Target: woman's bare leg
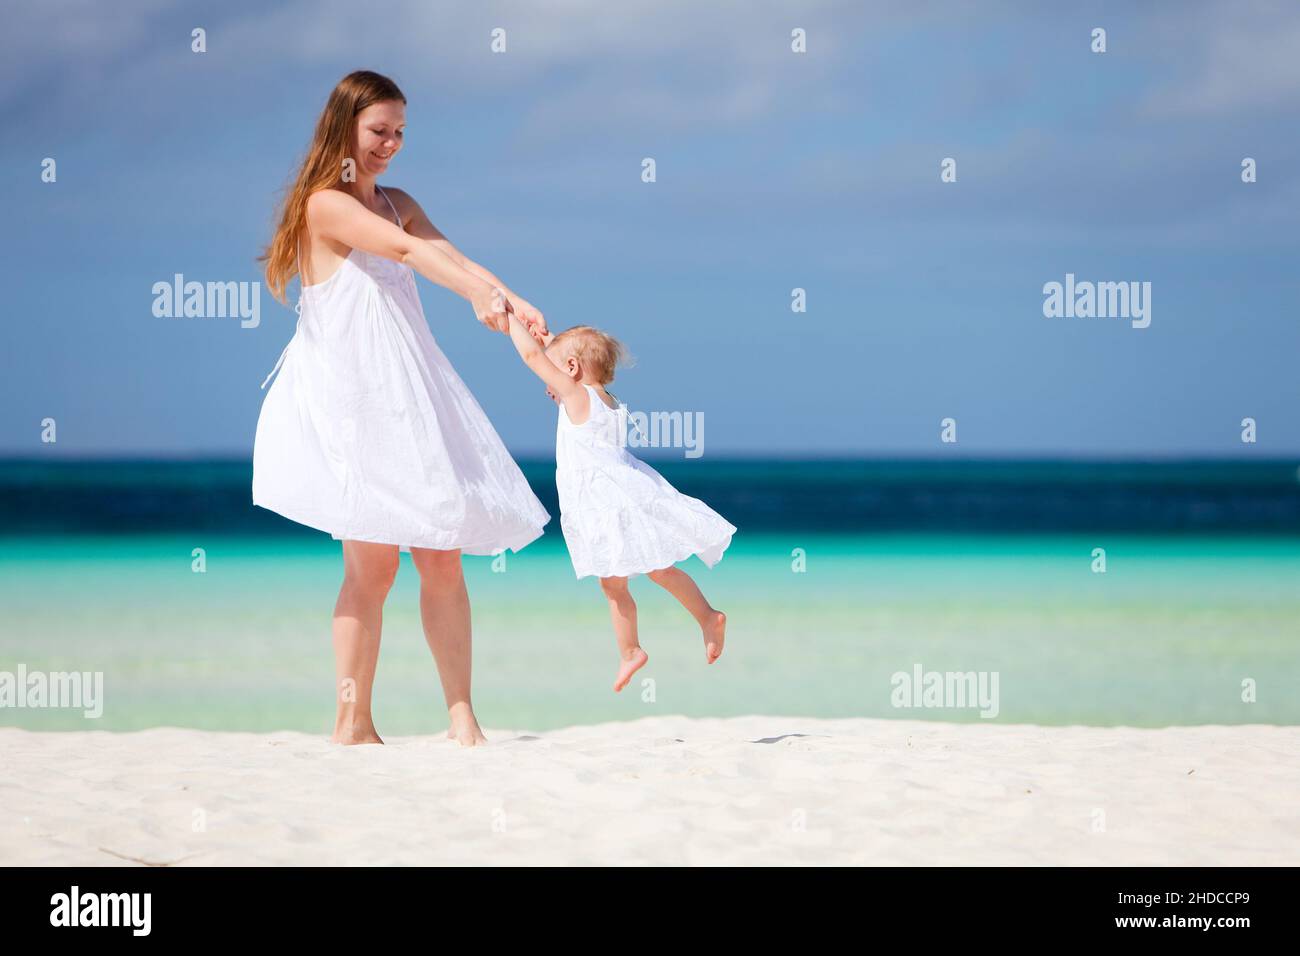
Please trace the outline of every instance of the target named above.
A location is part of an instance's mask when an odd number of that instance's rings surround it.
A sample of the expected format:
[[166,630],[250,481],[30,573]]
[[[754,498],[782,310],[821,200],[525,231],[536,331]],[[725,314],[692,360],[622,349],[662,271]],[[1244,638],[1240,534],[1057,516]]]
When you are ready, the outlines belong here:
[[336,661],[337,717],[332,741],[343,744],[382,743],[374,726],[371,705],[372,693],[381,635],[383,605],[395,577],[399,562],[397,546],[354,541],[343,541],[345,574],[334,612],[332,632]]
[[675,567],[670,567],[647,574],[650,579],[667,590],[688,610],[701,626],[706,650],[706,660],[710,665],[721,656],[725,639],[726,615],[711,606],[689,574]]
[[465,746],[487,743],[473,712],[471,698],[472,647],[470,606],[462,568],[460,550],[412,549],[411,554],[421,579],[420,608],[425,635],[437,666],[450,718],[449,736]]
[[635,603],[631,596],[626,577],[600,578],[601,588],[609,602],[611,616],[621,659],[621,663],[613,687],[616,692],[622,690],[630,680],[632,675],[647,662],[648,657],[639,644],[637,630],[637,612]]

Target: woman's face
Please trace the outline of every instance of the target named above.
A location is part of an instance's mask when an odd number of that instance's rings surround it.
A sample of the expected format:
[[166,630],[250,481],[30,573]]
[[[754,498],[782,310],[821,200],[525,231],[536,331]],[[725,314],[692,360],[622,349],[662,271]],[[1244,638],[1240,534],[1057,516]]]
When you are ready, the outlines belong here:
[[371,176],[377,176],[386,171],[389,163],[402,146],[405,124],[404,104],[399,99],[371,104],[357,115],[356,135],[358,164],[361,171]]

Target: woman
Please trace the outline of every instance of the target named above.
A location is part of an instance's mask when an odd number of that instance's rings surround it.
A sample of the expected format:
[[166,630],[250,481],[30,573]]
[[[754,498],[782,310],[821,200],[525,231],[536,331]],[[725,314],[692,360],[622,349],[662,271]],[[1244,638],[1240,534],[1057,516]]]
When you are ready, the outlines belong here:
[[470,609],[459,556],[520,549],[540,535],[548,516],[475,400],[436,344],[424,319],[412,270],[468,299],[478,320],[491,329],[508,333],[508,312],[544,332],[543,315],[449,242],[408,194],[376,184],[403,143],[405,97],[389,78],[363,70],[344,77],[329,97],[302,167],[285,199],[279,226],[264,256],[267,285],[281,302],[295,273],[302,283],[298,327],[272,373],[280,372],[262,404],[254,447],[253,503],[343,540],[344,578],[333,617],[339,709],[332,741],[345,744],[381,743],[372,720],[371,695],[380,641],[382,609],[399,564],[399,550],[409,550],[421,578],[420,617],[439,671],[450,717],[449,736],[468,746],[485,742],[472,710]]

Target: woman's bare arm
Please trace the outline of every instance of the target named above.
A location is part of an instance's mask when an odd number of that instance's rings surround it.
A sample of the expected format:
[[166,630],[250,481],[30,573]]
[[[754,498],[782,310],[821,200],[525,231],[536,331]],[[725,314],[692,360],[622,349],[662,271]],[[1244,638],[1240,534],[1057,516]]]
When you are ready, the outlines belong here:
[[501,279],[487,268],[469,257],[453,244],[437,226],[433,224],[417,201],[404,191],[390,187],[386,191],[391,195],[397,196],[402,207],[402,218],[407,231],[437,248],[468,272],[483,279],[491,285],[502,290],[507,298],[510,310],[519,314],[529,326],[539,325],[542,330],[547,330],[542,313],[508,287]]
[[479,321],[503,334],[508,331],[504,302],[491,281],[466,269],[440,248],[400,228],[394,223],[374,213],[351,195],[335,189],[324,189],[313,194],[308,201],[308,226],[318,235],[409,266],[430,281],[449,289],[470,302]]
[[403,207],[403,220],[407,231],[416,237],[428,241],[460,266],[495,286],[508,291],[508,287],[498,277],[485,267],[471,259],[452,243],[439,228],[433,224],[417,201],[404,191],[389,187],[386,192],[399,198]]

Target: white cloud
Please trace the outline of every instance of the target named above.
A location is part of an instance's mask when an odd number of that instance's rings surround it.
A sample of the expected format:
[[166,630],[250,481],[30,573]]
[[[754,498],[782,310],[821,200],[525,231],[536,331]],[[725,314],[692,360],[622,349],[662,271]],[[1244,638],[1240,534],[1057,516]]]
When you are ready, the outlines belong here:
[[1190,20],[1177,12],[1144,41],[1175,68],[1173,81],[1153,91],[1141,105],[1144,115],[1187,116],[1222,115],[1241,109],[1253,111],[1300,107],[1300,6],[1290,0],[1284,3],[1220,4],[1202,8]]
[[[789,8],[732,0],[704,5],[683,0],[555,0],[546,4],[403,1],[363,8],[347,0],[298,0],[275,6],[230,4],[201,11],[172,8],[161,0],[106,4],[86,0],[61,0],[20,9],[3,42],[3,101],[12,109],[41,81],[42,91],[76,98],[110,77],[116,92],[134,94],[122,102],[143,103],[167,83],[184,89],[196,64],[189,50],[189,30],[198,25],[208,30],[208,57],[223,63],[238,62],[241,75],[233,81],[265,83],[268,77],[299,75],[333,65],[338,76],[358,67],[393,74],[412,99],[422,94],[457,98],[536,95],[534,128],[547,123],[559,131],[595,110],[608,111],[610,78],[621,89],[612,118],[677,128],[742,121],[760,116],[780,102],[793,102],[823,83],[834,61],[863,52],[849,45],[853,35],[866,39],[867,10],[849,0],[823,0]],[[788,33],[796,25],[809,29],[811,50],[795,68]],[[508,53],[496,56],[488,50],[492,29],[507,30]]]

